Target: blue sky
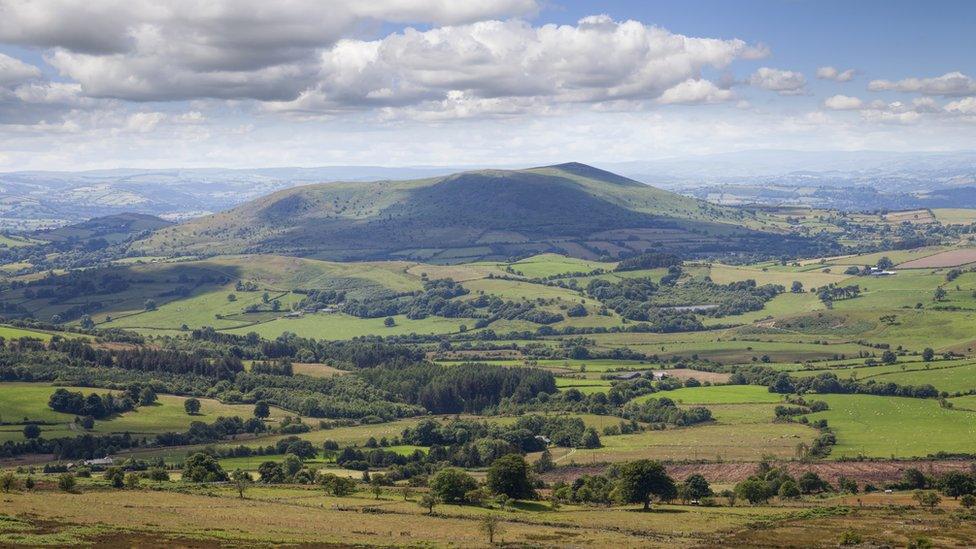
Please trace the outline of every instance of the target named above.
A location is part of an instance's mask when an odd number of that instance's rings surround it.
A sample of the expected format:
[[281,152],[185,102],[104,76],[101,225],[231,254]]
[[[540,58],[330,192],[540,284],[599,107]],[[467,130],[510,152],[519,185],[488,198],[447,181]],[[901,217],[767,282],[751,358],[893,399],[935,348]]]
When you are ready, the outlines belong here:
[[568,160],[614,162],[762,149],[931,151],[969,149],[976,134],[976,2],[786,1],[659,1],[475,0],[453,4],[430,0],[395,0],[271,3],[254,0],[179,1],[161,4],[146,0],[53,0],[32,4],[24,0],[0,1],[0,170],[195,166],[534,164]]

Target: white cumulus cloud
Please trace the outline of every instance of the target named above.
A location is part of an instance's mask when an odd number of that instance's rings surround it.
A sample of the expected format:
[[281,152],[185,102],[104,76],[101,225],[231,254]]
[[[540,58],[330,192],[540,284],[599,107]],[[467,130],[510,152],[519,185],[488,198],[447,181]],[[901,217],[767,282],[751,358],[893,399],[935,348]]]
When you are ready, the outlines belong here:
[[847,69],[842,71],[832,66],[822,66],[817,69],[816,76],[819,79],[830,80],[838,82],[848,82],[854,79],[856,75],[856,70],[852,69]]
[[[524,20],[488,21],[421,31],[409,28],[376,41],[344,40],[322,53],[315,86],[303,91],[296,100],[269,103],[269,110],[298,113],[333,112],[372,107],[385,108],[443,102],[453,97],[464,97],[467,105],[475,105],[474,99],[533,98],[551,104],[565,104],[655,100],[661,98],[662,102],[712,102],[730,99],[732,94],[700,78],[704,67],[724,68],[737,59],[762,57],[767,51],[740,41],[685,36],[635,21],[617,22],[605,15],[586,17],[574,25],[544,25],[537,28]],[[499,102],[483,102],[497,108]]]
[[802,73],[794,71],[777,69],[766,67],[760,67],[749,79],[749,84],[764,89],[777,92],[782,95],[795,95],[803,93],[806,83],[806,79]]
[[872,91],[894,91],[918,93],[927,95],[956,96],[976,95],[976,80],[960,72],[950,72],[938,77],[926,78],[909,78],[897,81],[883,80],[874,80],[869,83],[868,89]]
[[853,110],[861,108],[864,103],[860,98],[838,94],[830,97],[824,101],[824,105],[827,109],[834,110]]

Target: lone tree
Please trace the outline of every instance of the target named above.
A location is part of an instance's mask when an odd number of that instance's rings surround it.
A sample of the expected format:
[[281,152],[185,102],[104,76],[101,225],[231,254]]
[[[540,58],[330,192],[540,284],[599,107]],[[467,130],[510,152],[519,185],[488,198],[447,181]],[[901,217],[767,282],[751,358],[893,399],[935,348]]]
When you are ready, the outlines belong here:
[[393,327],[395,324],[395,319],[392,317],[387,317],[384,321],[384,326],[387,327]]
[[505,495],[515,499],[527,499],[535,496],[529,477],[529,466],[520,454],[508,454],[495,460],[489,468],[487,478],[487,485],[492,492]]
[[31,423],[26,425],[23,430],[23,436],[27,439],[36,439],[40,437],[41,433],[41,428],[36,424]]
[[198,414],[201,408],[201,403],[198,399],[194,398],[190,398],[184,401],[184,409],[188,415],[194,415]]
[[632,462],[627,464],[622,468],[617,487],[620,499],[626,503],[643,503],[643,510],[649,510],[652,497],[656,496],[661,499],[670,499],[676,496],[677,490],[674,481],[666,472],[663,466],[658,462],[644,459]]
[[933,348],[925,348],[922,353],[922,357],[924,362],[929,362],[933,360],[935,355]]
[[264,419],[270,416],[270,407],[267,402],[262,400],[257,402],[254,409],[253,415],[257,418]]
[[70,473],[62,473],[58,478],[58,486],[61,491],[68,492],[74,492],[77,482],[74,475]]
[[247,489],[253,481],[249,473],[240,469],[236,469],[231,475],[231,479],[238,492],[240,499],[245,499],[245,493]]
[[488,538],[489,544],[494,544],[494,537],[502,533],[502,527],[500,519],[496,515],[489,513],[480,520],[479,526],[481,530]]
[[432,515],[433,509],[438,503],[437,497],[430,493],[427,493],[422,496],[417,504],[423,508],[427,509],[428,515]]

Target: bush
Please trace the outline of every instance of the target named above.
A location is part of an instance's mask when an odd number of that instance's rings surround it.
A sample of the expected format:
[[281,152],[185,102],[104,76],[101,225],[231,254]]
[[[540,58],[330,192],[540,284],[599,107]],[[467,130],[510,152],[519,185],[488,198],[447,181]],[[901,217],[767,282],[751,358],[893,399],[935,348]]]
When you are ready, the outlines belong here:
[[70,473],[64,473],[58,476],[58,487],[61,491],[68,492],[72,492],[75,490],[77,482],[75,476]]

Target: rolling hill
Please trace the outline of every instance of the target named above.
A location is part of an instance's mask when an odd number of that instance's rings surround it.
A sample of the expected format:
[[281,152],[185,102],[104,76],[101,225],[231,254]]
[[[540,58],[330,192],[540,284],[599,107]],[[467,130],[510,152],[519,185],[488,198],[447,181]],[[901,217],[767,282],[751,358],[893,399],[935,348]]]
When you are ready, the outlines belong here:
[[688,252],[768,250],[770,246],[798,246],[790,237],[747,229],[756,220],[750,213],[667,192],[618,175],[577,163],[520,170],[483,170],[409,181],[325,183],[283,190],[224,212],[168,227],[135,244],[135,249],[152,254],[190,254],[271,253],[336,260],[404,258],[446,263],[475,259],[500,258],[549,251],[585,258],[616,255],[653,248]]

